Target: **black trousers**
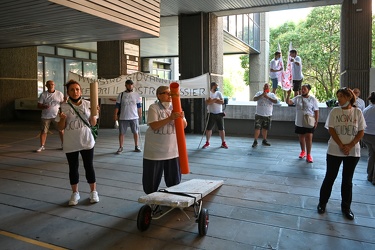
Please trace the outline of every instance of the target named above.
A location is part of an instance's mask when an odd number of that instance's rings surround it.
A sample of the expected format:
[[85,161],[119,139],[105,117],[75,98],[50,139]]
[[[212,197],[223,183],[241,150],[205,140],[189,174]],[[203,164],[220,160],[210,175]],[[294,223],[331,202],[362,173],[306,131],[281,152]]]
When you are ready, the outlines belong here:
[[173,186],[179,184],[181,181],[181,175],[179,163],[179,157],[167,160],[153,160],[143,159],[143,172],[142,179],[143,189],[146,194],[149,194],[157,191],[160,184],[163,173],[164,171],[164,177],[165,183],[167,187]]
[[338,174],[341,163],[343,163],[342,177],[341,190],[341,199],[342,197],[341,208],[344,209],[350,209],[351,204],[352,200],[352,181],[355,169],[358,162],[360,158],[358,157],[342,157],[334,156],[327,154],[326,160],[327,164],[326,175],[323,181],[320,191],[320,198],[319,200],[320,204],[326,204],[331,196],[332,187],[336,178]]
[[70,185],[74,185],[79,183],[79,170],[78,172],[79,164],[79,154],[81,154],[85,171],[86,179],[88,183],[95,183],[96,181],[95,171],[93,165],[94,148],[91,148],[93,149],[77,151],[69,153],[65,153],[68,161],[69,167],[69,173]]

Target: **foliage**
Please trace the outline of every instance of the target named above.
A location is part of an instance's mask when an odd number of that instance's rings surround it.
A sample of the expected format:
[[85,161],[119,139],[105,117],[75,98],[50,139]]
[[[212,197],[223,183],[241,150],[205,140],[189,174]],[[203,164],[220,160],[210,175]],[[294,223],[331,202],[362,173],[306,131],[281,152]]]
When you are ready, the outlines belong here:
[[[270,29],[270,58],[274,58],[274,52],[278,50],[278,44],[280,44],[283,56],[285,67],[288,54],[289,45],[292,41],[292,47],[298,51],[298,55],[302,58],[304,79],[303,83],[309,83],[312,87],[311,91],[319,101],[323,102],[334,97],[335,90],[339,87],[340,69],[340,14],[341,10],[339,5],[334,6],[327,6],[314,8],[310,13],[305,20],[296,24],[292,22],[287,22],[274,29]],[[243,56],[242,67],[246,66],[248,69],[248,57]],[[244,78],[249,79],[245,73]],[[281,98],[280,92],[277,92]],[[250,74],[247,69],[247,74]]]
[[250,80],[249,76],[250,72],[249,65],[249,55],[243,55],[241,56],[240,57],[241,63],[241,67],[245,70],[243,76],[243,81],[244,81],[246,86],[249,86],[250,83],[249,78]]
[[224,78],[223,81],[223,89],[222,93],[225,94],[223,95],[230,98],[233,97],[235,91],[235,87],[234,86],[230,81],[228,78]]
[[305,20],[296,25],[290,22],[286,23],[275,29],[271,29],[270,34],[271,48],[270,53],[274,53],[277,49],[278,42],[284,50],[284,60],[284,62],[289,54],[285,53],[285,49],[289,47],[289,43],[292,42],[292,47],[298,51],[298,55],[301,56],[302,60],[304,79],[303,83],[309,83],[312,87],[311,91],[319,101],[324,102],[333,97],[336,90],[339,86],[340,70],[340,5],[329,6],[314,8],[310,13]]

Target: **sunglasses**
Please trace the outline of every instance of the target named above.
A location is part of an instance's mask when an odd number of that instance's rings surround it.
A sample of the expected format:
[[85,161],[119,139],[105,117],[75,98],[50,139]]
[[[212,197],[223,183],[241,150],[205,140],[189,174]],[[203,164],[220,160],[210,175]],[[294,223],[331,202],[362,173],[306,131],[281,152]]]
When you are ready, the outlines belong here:
[[169,92],[162,92],[158,94],[160,95],[164,94],[171,95],[171,93]]

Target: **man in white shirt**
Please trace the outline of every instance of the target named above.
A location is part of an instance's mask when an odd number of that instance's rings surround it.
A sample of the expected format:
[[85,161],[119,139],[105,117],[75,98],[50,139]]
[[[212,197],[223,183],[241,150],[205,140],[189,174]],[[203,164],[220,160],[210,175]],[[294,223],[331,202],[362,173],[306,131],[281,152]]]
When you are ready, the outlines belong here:
[[135,146],[134,152],[140,152],[142,151],[138,144],[138,140],[139,138],[138,134],[139,128],[139,120],[142,116],[142,106],[139,94],[133,91],[133,81],[128,79],[125,83],[126,90],[118,95],[116,102],[116,105],[114,113],[114,121],[119,120],[119,148],[115,154],[120,154],[123,152],[123,148],[124,136],[126,132],[128,127],[130,127],[132,132]]
[[267,140],[267,135],[271,125],[271,118],[273,110],[273,104],[277,102],[277,98],[274,93],[270,93],[269,88],[269,84],[266,83],[263,88],[263,90],[256,93],[253,99],[255,101],[257,101],[257,105],[255,115],[254,125],[255,129],[254,134],[254,141],[252,147],[255,148],[258,144],[257,140],[260,134],[261,129],[263,138],[262,145],[267,146],[272,146]]
[[218,85],[214,82],[212,82],[211,85],[210,93],[210,97],[206,100],[207,108],[209,115],[208,121],[206,129],[206,142],[204,146],[201,148],[205,149],[209,147],[210,145],[209,141],[212,134],[212,130],[215,124],[217,125],[222,142],[221,147],[221,148],[225,148],[228,149],[228,147],[225,141],[224,118],[224,114],[222,108],[223,103],[224,105],[224,99],[222,94],[218,89]]
[[271,60],[270,65],[270,71],[269,76],[271,80],[272,84],[272,91],[275,95],[277,89],[280,76],[281,72],[283,69],[282,61],[280,60],[281,56],[281,52],[278,52],[278,51],[274,53],[275,58]]
[[365,110],[366,105],[364,101],[364,100],[359,97],[360,95],[360,90],[358,88],[354,88],[353,91],[356,96],[356,104],[355,102],[356,107],[360,109],[363,113],[364,108]]
[[[39,97],[37,107],[42,110],[41,119],[40,145],[40,148],[35,151],[40,152],[45,150],[45,144],[47,136],[51,122],[52,122],[57,130],[57,124],[55,120],[59,110],[61,103],[65,101],[63,93],[55,89],[55,84],[52,80],[48,80],[45,85],[47,87],[47,91],[42,92]],[[61,142],[61,147],[63,147],[63,130],[58,130]]]
[[304,77],[302,71],[302,59],[297,55],[297,51],[293,49],[294,50],[290,50],[290,55],[291,59],[290,59],[292,66],[292,70],[293,86],[294,96],[297,96],[302,94],[301,89],[303,78]]

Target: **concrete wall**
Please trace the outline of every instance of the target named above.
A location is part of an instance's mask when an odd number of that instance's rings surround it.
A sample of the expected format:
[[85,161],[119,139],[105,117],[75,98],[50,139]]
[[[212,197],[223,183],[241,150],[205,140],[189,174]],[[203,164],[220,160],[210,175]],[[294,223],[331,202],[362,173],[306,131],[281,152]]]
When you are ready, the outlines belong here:
[[38,71],[37,64],[37,47],[26,47],[24,48],[0,49],[0,121],[8,121],[16,119],[15,104],[15,99],[22,98],[33,98],[37,97],[37,75]]

